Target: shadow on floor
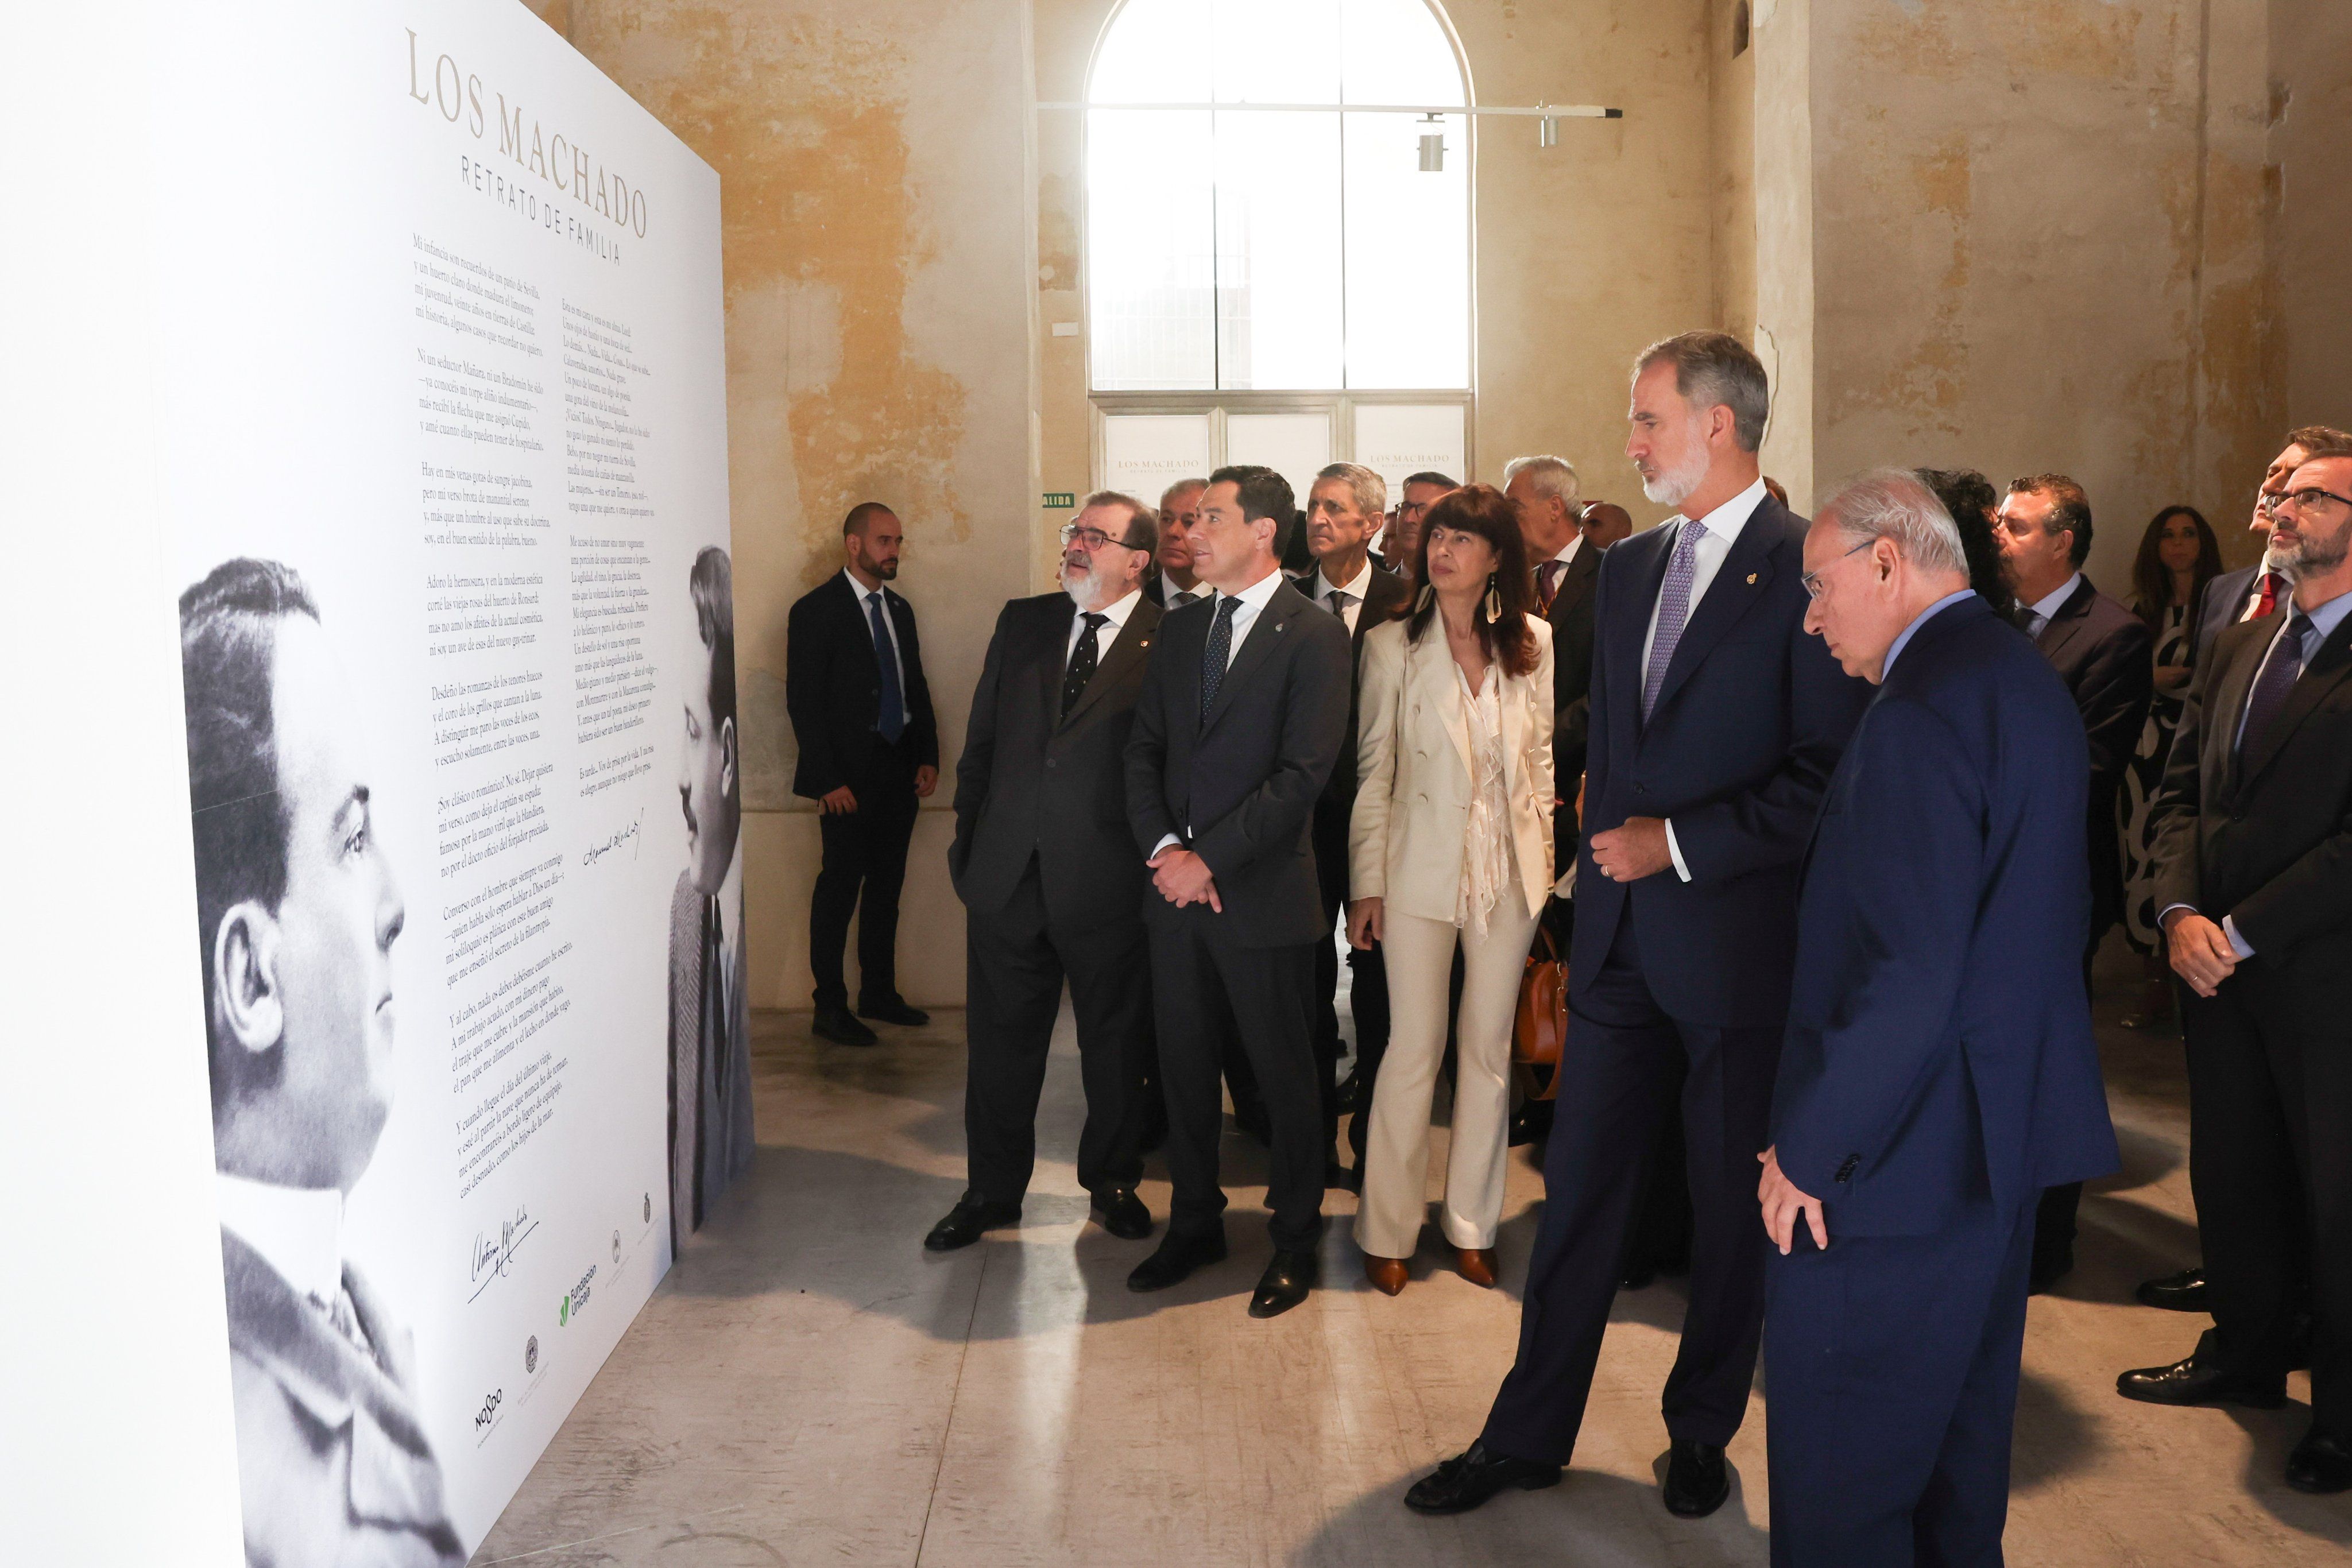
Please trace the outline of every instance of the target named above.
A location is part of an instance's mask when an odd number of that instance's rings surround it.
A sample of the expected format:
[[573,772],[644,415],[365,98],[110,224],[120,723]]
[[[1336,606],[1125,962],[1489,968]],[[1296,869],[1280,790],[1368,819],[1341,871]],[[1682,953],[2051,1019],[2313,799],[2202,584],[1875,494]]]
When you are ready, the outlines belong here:
[[[1427,1519],[1404,1508],[1401,1497],[1419,1474],[1402,1476],[1333,1514],[1318,1532],[1291,1553],[1291,1568],[1363,1568],[1363,1564],[1416,1562],[1462,1563],[1559,1563],[1582,1568],[1626,1568],[1670,1562],[1679,1568],[1749,1568],[1768,1561],[1767,1531],[1750,1521],[1744,1479],[1734,1465],[1731,1498],[1706,1521],[1681,1521],[1664,1511],[1656,1485],[1572,1468],[1558,1488],[1529,1493],[1506,1493],[1469,1514]],[[1663,1454],[1655,1474],[1664,1477]]]

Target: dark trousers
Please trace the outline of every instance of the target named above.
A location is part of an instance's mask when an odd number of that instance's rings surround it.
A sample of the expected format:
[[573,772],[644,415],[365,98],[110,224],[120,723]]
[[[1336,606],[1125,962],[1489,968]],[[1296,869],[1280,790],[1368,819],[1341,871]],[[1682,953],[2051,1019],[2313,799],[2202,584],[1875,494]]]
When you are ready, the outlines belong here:
[[1077,1147],[1077,1180],[1090,1193],[1137,1184],[1144,1169],[1139,1149],[1146,1116],[1143,1087],[1152,1049],[1149,953],[1139,919],[1121,927],[1074,927],[1052,919],[1034,858],[1003,910],[972,914],[967,921],[967,1026],[969,1054],[965,1112],[970,1186],[989,1200],[1019,1204],[1034,1168],[1035,1121],[1052,1036],[1066,977],[1075,1015],[1087,1111]]
[[[2078,1227],[2078,1209],[2084,1184],[2076,1181],[2045,1188],[2037,1207],[2031,1269],[2032,1277],[2037,1280],[2053,1279],[2071,1267]],[[2092,997],[2092,962],[2110,925],[2098,925],[2092,933],[2083,956],[2083,973],[2085,998]]]
[[1325,1157],[1312,1032],[1312,946],[1248,947],[1223,938],[1210,927],[1215,916],[1199,908],[1152,932],[1150,953],[1160,1072],[1170,1124],[1166,1157],[1173,1187],[1170,1232],[1196,1235],[1218,1232],[1226,1200],[1219,1185],[1218,1166],[1223,1121],[1219,1083],[1223,1040],[1237,1037],[1263,1099],[1271,1131],[1267,1197],[1274,1243],[1280,1249],[1312,1248],[1321,1232]]
[[1988,1200],[1971,1206],[1953,1227],[1927,1236],[1839,1237],[1832,1224],[1829,1249],[1817,1250],[1801,1218],[1791,1254],[1769,1253],[1765,1342],[1772,1564],[1791,1568],[1999,1568],[2006,1512],[2033,1219],[2032,1207],[2000,1209]]
[[[1357,1111],[1348,1138],[1360,1170],[1372,1091],[1390,1031],[1386,971],[1379,944],[1366,949],[1349,948],[1346,958],[1356,1042]],[[1335,1149],[1339,1112],[1337,1066],[1345,1051],[1335,1009],[1340,965],[1336,940],[1326,940],[1316,947],[1314,983],[1317,1054],[1326,1150]],[[1327,918],[1336,931],[1345,914],[1348,879],[1346,815],[1318,802],[1315,836],[1318,883]]]
[[899,782],[852,785],[859,805],[855,812],[820,817],[822,860],[812,897],[810,919],[810,966],[814,981],[814,1000],[819,1009],[848,1005],[843,964],[851,914],[859,913],[858,952],[861,1001],[880,1003],[898,999],[895,978],[895,946],[900,894],[918,806],[910,777]]
[[2297,1343],[2295,1316],[2306,1299],[2315,1320],[2311,1351],[2314,1427],[2352,1439],[2352,1011],[2315,978],[2266,969],[2260,957],[2241,966],[2211,998],[2181,994],[2190,1085],[2190,1170],[2221,1364],[2242,1376],[2272,1380],[2289,1369]]
[[1781,1036],[1780,1029],[1727,1029],[1673,1019],[1658,1007],[1644,979],[1629,911],[1599,976],[1570,999],[1572,1020],[1561,1058],[1562,1089],[1546,1158],[1547,1199],[1528,1279],[1517,1361],[1499,1391],[1483,1434],[1487,1448],[1525,1459],[1566,1463],[1572,1453],[1645,1176],[1681,1072],[1680,1108],[1694,1218],[1689,1309],[1662,1405],[1670,1437],[1712,1444],[1726,1444],[1743,1421],[1758,1352],[1766,1246],[1755,1197]]

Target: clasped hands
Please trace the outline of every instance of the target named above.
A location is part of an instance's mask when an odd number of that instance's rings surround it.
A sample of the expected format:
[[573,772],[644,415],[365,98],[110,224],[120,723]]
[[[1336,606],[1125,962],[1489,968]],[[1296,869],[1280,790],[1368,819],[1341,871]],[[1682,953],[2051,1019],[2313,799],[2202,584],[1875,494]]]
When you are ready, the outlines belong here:
[[2217,922],[2185,908],[2165,925],[2170,965],[2199,997],[2213,998],[2221,983],[2231,976],[2240,960],[2225,929]]
[[1192,904],[1205,903],[1216,913],[1222,914],[1222,904],[1209,865],[1195,852],[1171,844],[1152,856],[1147,862],[1153,872],[1153,886],[1170,904],[1181,908]]
[[1603,874],[1617,883],[1628,883],[1654,875],[1671,867],[1673,861],[1664,818],[1631,817],[1620,827],[1592,834],[1589,848],[1595,863]]

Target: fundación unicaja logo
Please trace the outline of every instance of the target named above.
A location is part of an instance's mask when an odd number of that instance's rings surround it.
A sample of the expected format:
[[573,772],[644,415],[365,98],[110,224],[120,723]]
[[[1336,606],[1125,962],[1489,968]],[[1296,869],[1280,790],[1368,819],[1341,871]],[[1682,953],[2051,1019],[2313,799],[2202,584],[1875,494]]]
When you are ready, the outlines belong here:
[[622,1248],[622,1233],[617,1229],[613,1232],[611,1246],[613,1262],[616,1267],[621,1260]]
[[571,1307],[571,1296],[567,1291],[559,1301],[559,1327],[567,1326]]
[[644,1195],[643,1216],[644,1222],[649,1224],[651,1216],[650,1196],[648,1192]]
[[539,1343],[535,1334],[528,1337],[523,1357],[524,1364],[527,1375],[535,1372],[539,1357]]

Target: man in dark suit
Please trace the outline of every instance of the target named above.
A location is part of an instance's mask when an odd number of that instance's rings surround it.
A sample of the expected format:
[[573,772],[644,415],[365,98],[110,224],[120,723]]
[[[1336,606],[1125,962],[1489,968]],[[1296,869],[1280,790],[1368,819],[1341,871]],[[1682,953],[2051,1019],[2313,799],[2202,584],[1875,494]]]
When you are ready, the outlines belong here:
[[1165,1289],[1226,1254],[1217,1170],[1219,1039],[1234,1030],[1250,1059],[1272,1124],[1268,1194],[1275,1253],[1251,1301],[1251,1315],[1269,1318],[1303,1301],[1316,1280],[1325,1161],[1313,1038],[1314,946],[1332,941],[1310,843],[1313,810],[1340,751],[1349,708],[1349,637],[1343,623],[1291,588],[1277,570],[1275,538],[1294,509],[1289,485],[1270,469],[1243,465],[1213,474],[1194,535],[1196,570],[1216,596],[1168,615],[1139,700],[1126,760],[1128,812],[1139,849],[1155,873],[1143,903],[1150,929],[1160,1069],[1171,1124],[1167,1155],[1174,1192],[1167,1237],[1129,1281],[1136,1291]]
[[[1347,729],[1328,780],[1314,809],[1313,839],[1320,894],[1332,922],[1338,923],[1347,904],[1349,825],[1358,788],[1358,674],[1364,635],[1374,626],[1410,612],[1412,592],[1398,576],[1371,563],[1367,544],[1386,507],[1385,482],[1377,472],[1345,462],[1324,467],[1310,489],[1306,536],[1318,568],[1294,583],[1301,593],[1341,620],[1350,638],[1350,680]],[[1370,1096],[1390,1033],[1386,972],[1378,943],[1366,949],[1349,948],[1350,1001],[1356,1033],[1355,1103],[1360,1110],[1349,1131],[1356,1165],[1349,1171],[1330,1158],[1326,1180],[1360,1186]],[[1335,1149],[1339,1111],[1336,1069],[1343,1051],[1335,1006],[1339,964],[1334,945],[1326,941],[1316,948],[1317,1051],[1327,1155]]]
[[[2273,547],[2273,510],[2295,469],[2314,453],[2352,448],[2352,434],[2322,424],[2290,431],[2286,444],[2270,465],[2261,483],[2248,528],[2263,540],[2264,554],[2258,563],[2220,576],[2208,584],[2197,607],[2189,660],[2193,670],[2231,624],[2267,618],[2292,601],[2293,585],[2284,550]],[[2172,1274],[2142,1282],[2137,1295],[2143,1303],[2167,1310],[2204,1312],[2210,1310],[2203,1267],[2194,1264]]]
[[2299,1337],[2294,1319],[2306,1298],[2315,1321],[2311,1343],[2312,1427],[2288,1459],[2284,1479],[2299,1490],[2332,1493],[2352,1488],[2352,445],[2302,463],[2275,509],[2273,542],[2295,580],[2291,612],[2225,629],[2194,675],[2164,781],[2151,810],[2157,830],[2158,901],[2173,967],[2192,993],[2181,1004],[2190,1076],[2190,1169],[2215,1328],[2183,1362],[2124,1373],[2118,1392],[2150,1403],[2279,1406]]
[[1388,516],[1378,538],[1373,558],[1382,568],[1404,580],[1409,587],[1414,587],[1422,556],[1421,535],[1426,514],[1435,500],[1459,486],[1459,482],[1439,471],[1426,470],[1410,475],[1402,481],[1396,507]]
[[1197,524],[1200,498],[1207,482],[1198,478],[1184,478],[1169,486],[1162,494],[1157,520],[1159,542],[1154,554],[1157,570],[1150,575],[1156,605],[1164,612],[1208,597],[1212,590],[1199,580],[1192,570],[1192,531]]
[[710,1206],[753,1160],[754,1133],[750,1082],[747,954],[743,939],[740,762],[730,559],[725,551],[713,546],[699,551],[688,576],[697,636],[689,647],[682,701],[684,738],[678,795],[688,835],[688,863],[674,887],[668,950],[669,1049],[669,1137],[674,1249],[703,1223]]
[[[845,570],[795,601],[788,615],[786,701],[798,748],[793,792],[819,802],[823,860],[810,904],[810,964],[814,981],[814,1033],[842,1045],[872,1046],[877,1038],[860,1018],[915,1027],[929,1020],[900,997],[894,979],[898,898],[919,801],[936,789],[939,754],[936,727],[910,604],[886,585],[897,577],[904,530],[898,517],[879,502],[853,507],[844,522]],[[842,965],[850,918],[863,899],[858,944],[861,993],[855,1015],[850,1009]]]
[[[2153,667],[2148,626],[2126,606],[2097,590],[2082,570],[2091,545],[2094,519],[2082,486],[2063,475],[2047,474],[2013,479],[1998,510],[1996,532],[2007,582],[2016,596],[2020,622],[2074,697],[2088,739],[2091,764],[2085,825],[2092,909],[2081,958],[2087,1002],[2092,958],[2106,933],[2122,916],[2124,894],[2116,800],[2141,734],[2153,694]],[[2052,1188],[2042,1202],[2033,1250],[2032,1289],[2043,1291],[2071,1269],[2081,1187],[2072,1184]]]
[[1034,1120],[1065,978],[1071,995],[1087,1110],[1077,1149],[1077,1176],[1105,1228],[1126,1239],[1148,1236],[1153,1221],[1136,1194],[1147,1115],[1145,1084],[1153,1047],[1148,950],[1141,910],[1150,875],[1132,852],[1126,821],[1124,748],[1161,613],[1139,588],[1156,545],[1152,514],[1131,497],[1107,491],[1090,497],[1063,532],[1062,591],[1006,604],[987,650],[957,775],[949,867],[967,908],[967,1191],[924,1240],[934,1252],[969,1246],[986,1229],[1017,1224],[1034,1163]]
[[345,1198],[369,1167],[392,1106],[395,1054],[392,950],[404,926],[404,904],[376,831],[376,808],[352,694],[305,584],[277,561],[237,559],[217,568],[180,599],[189,782],[236,1441],[249,1563],[356,1562],[459,1566],[467,1557],[446,1507],[442,1478],[419,1412],[412,1337],[343,1254]]
[[1755,1156],[1767,1144],[1769,1099],[1790,985],[1797,865],[1822,795],[1867,695],[1803,629],[1802,523],[1765,495],[1756,454],[1769,402],[1763,367],[1738,339],[1702,331],[1656,343],[1636,363],[1628,446],[1651,500],[1681,508],[1675,520],[1610,549],[1597,582],[1584,827],[1570,965],[1570,1027],[1559,1072],[1575,1092],[1560,1101],[1546,1161],[1547,1203],[1528,1280],[1517,1357],[1476,1444],[1411,1489],[1407,1505],[1426,1512],[1461,1512],[1505,1488],[1553,1485],[1579,1431],[1631,1226],[1678,1082],[1695,1220],[1689,1310],[1663,1403],[1671,1445],[1664,1500],[1679,1515],[1711,1513],[1729,1492],[1723,1449],[1745,1416],[1761,1326],[1764,1249],[1753,1211]]
[[1596,500],[1583,504],[1580,516],[1580,527],[1588,543],[1603,551],[1631,535],[1633,530],[1632,516],[1623,507],[1612,503]]
[[1852,485],[1822,507],[1804,549],[1811,626],[1846,671],[1878,686],[1823,800],[1802,875],[1793,993],[1758,1198],[1770,1241],[1765,1349],[1772,1551],[1776,1568],[1871,1568],[2000,1562],[2035,1204],[2045,1188],[2114,1170],[2118,1162],[2078,964],[2088,912],[2084,846],[2087,760],[2075,706],[2048,667],[1970,589],[1967,550],[1950,516],[1915,474],[1885,470]]

